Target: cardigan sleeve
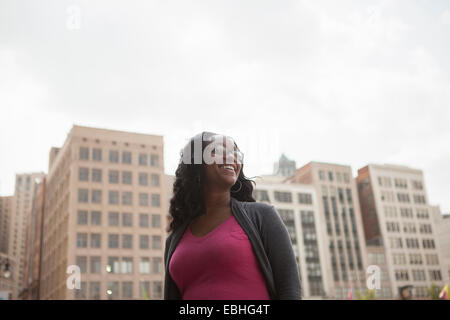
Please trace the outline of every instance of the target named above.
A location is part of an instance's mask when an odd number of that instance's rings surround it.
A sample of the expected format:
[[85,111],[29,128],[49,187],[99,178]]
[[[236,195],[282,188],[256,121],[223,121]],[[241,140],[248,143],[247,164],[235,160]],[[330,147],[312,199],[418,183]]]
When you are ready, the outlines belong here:
[[298,267],[293,249],[291,240],[287,229],[273,205],[267,205],[262,216],[261,230],[264,247],[272,269],[275,286],[277,293],[277,299],[282,300],[301,300],[301,285],[298,272]]

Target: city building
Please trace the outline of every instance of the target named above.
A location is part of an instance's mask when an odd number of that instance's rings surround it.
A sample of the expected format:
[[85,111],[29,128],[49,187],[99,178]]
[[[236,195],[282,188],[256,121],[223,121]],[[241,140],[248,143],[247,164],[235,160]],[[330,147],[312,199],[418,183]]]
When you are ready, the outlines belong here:
[[431,210],[436,228],[436,236],[439,243],[441,262],[442,267],[443,271],[443,282],[450,285],[450,214],[442,215],[441,211],[439,206],[432,206]]
[[12,213],[13,203],[13,196],[0,196],[0,253],[8,254],[8,250],[10,222]]
[[428,294],[428,289],[433,283],[439,286],[443,284],[440,253],[436,235],[436,230],[431,213],[432,208],[429,204],[422,171],[403,166],[370,164],[358,170],[357,182],[365,237],[368,247],[374,246],[384,248],[389,280],[391,284],[391,290],[395,298],[399,298],[400,287],[413,286],[413,298],[425,298]]
[[37,179],[33,182],[36,184],[34,188],[35,191],[33,196],[31,213],[29,221],[27,225],[26,245],[25,252],[24,265],[23,288],[19,295],[20,299],[36,300],[40,300],[40,292],[39,288],[40,282],[42,249],[43,225],[43,221],[45,206],[45,198],[46,178],[41,179]]
[[14,197],[10,222],[10,227],[8,249],[8,254],[15,261],[11,276],[13,279],[13,291],[12,298],[17,299],[23,288],[24,276],[25,253],[27,234],[27,226],[30,219],[32,206],[32,200],[35,190],[35,179],[41,179],[46,175],[42,172],[30,173],[16,174]]
[[280,176],[287,177],[291,176],[295,174],[296,166],[296,162],[293,160],[288,159],[284,153],[280,157],[279,161],[274,164],[274,175],[278,175]]
[[319,210],[317,194],[313,186],[293,183],[283,183],[283,178],[278,176],[263,176],[255,180],[256,184],[253,194],[255,199],[260,202],[265,202],[274,206],[286,226],[290,236],[297,262],[302,289],[302,297],[305,299],[321,299],[326,297],[326,293],[330,290],[328,286],[329,281],[325,265],[327,261],[325,254],[326,245],[324,238],[323,231],[319,224]]
[[[40,299],[162,299],[164,274],[163,261],[163,240],[165,236],[167,204],[164,174],[163,140],[161,136],[77,126],[73,126],[62,148],[52,148],[50,152],[49,170],[46,183],[44,222],[44,235],[42,241],[42,261],[40,291]],[[80,279],[80,289],[76,288]]]
[[[296,170],[294,176],[287,178],[285,182],[307,184],[314,188],[318,201],[319,212],[316,223],[320,230],[318,234],[325,243],[324,249],[325,269],[324,279],[328,279],[326,295],[334,299],[347,299],[350,291],[357,295],[363,296],[367,292],[366,279],[366,271],[368,267],[366,245],[364,237],[357,191],[355,182],[352,178],[352,171],[350,166],[317,162],[311,162]],[[383,298],[390,298],[391,292],[383,291],[376,294]]]

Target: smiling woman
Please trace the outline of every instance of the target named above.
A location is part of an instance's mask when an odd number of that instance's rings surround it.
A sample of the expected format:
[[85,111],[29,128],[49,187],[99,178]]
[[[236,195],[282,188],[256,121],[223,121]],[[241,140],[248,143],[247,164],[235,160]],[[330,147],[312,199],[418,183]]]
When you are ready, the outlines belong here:
[[165,299],[203,300],[208,299],[218,300],[229,299],[236,300],[301,299],[301,290],[297,265],[289,235],[286,228],[274,207],[263,203],[256,203],[252,195],[254,182],[246,178],[243,172],[243,154],[232,138],[208,132],[204,132],[192,138],[182,151],[173,188],[173,196],[170,202],[170,210],[171,222],[169,228],[170,234],[167,238],[164,257],[166,270],[164,295]]

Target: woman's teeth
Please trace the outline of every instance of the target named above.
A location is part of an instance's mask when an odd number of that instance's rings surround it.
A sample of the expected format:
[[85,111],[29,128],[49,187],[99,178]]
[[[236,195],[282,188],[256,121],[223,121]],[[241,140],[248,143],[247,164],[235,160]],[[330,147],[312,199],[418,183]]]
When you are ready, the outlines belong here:
[[231,166],[226,165],[224,166],[223,167],[223,168],[234,172],[234,168]]

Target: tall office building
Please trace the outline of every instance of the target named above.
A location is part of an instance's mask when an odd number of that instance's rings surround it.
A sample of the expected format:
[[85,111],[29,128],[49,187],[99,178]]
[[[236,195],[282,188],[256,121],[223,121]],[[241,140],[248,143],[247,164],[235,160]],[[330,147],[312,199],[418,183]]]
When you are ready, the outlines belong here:
[[441,258],[441,263],[443,271],[442,277],[444,282],[450,285],[450,214],[442,215],[441,211],[439,206],[432,206],[431,210],[436,228],[436,236],[439,243],[440,254]]
[[12,298],[12,287],[13,289],[12,275],[10,271],[13,267],[13,260],[8,254],[8,249],[10,222],[12,211],[13,202],[14,200],[12,196],[1,196],[0,199],[0,299],[8,299],[8,300]]
[[436,239],[436,230],[431,213],[431,206],[429,205],[422,171],[402,166],[371,164],[358,170],[357,181],[363,221],[366,240],[369,246],[383,247],[388,268],[391,289],[395,297],[399,297],[400,287],[413,286],[413,297],[422,298],[427,297],[427,290],[431,284],[442,285],[442,271],[440,263],[439,245]]
[[[315,162],[311,162],[296,170],[294,177],[287,178],[287,182],[293,182],[311,185],[317,194],[319,213],[316,223],[321,229],[319,233],[326,245],[324,249],[324,256],[327,261],[324,279],[330,279],[327,288],[327,296],[337,299],[346,299],[351,289],[355,296],[364,294],[367,290],[366,284],[367,256],[366,248],[355,181],[352,177],[351,166]],[[379,296],[385,298],[391,297],[389,292],[377,292]]]
[[31,214],[27,226],[26,245],[25,249],[24,266],[23,289],[18,297],[22,299],[35,300],[40,300],[40,290],[41,258],[43,230],[43,221],[45,206],[45,198],[46,178],[41,179],[36,179],[34,189],[35,191],[33,196]]
[[12,213],[13,200],[13,196],[0,196],[0,252],[6,254],[8,253],[8,248],[9,238],[8,240],[10,229],[10,221]]
[[280,175],[278,176],[288,177],[294,174],[296,169],[296,162],[293,160],[288,159],[285,155],[286,154],[282,154],[279,159],[274,165],[274,175]]
[[12,298],[17,299],[23,288],[23,283],[26,241],[27,235],[27,226],[31,215],[32,201],[35,185],[35,180],[44,178],[45,174],[41,172],[42,173],[32,173],[16,174],[15,189],[12,213],[10,221],[9,248],[9,254],[15,261],[15,266],[12,271],[13,285],[13,293]]
[[255,180],[256,184],[254,191],[254,196],[257,201],[264,202],[274,205],[281,218],[286,226],[290,236],[297,262],[299,275],[301,280],[302,292],[303,299],[318,299],[325,298],[325,293],[329,292],[327,275],[325,266],[326,262],[325,250],[326,244],[324,240],[322,227],[321,229],[319,225],[319,211],[318,200],[314,186],[291,183],[287,184],[282,182],[282,177],[274,176],[265,176]]
[[[40,294],[41,299],[161,299],[163,290],[163,239],[165,235],[167,203],[163,163],[163,137],[159,136],[77,126],[73,126],[63,146],[50,150],[50,159],[46,190],[42,255],[42,268]],[[66,279],[76,275],[77,267],[81,273],[80,289],[76,289],[76,278],[70,278],[67,286]]]

